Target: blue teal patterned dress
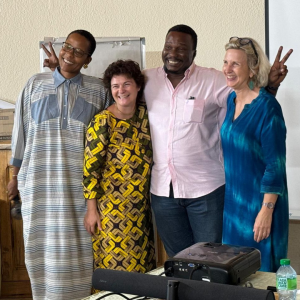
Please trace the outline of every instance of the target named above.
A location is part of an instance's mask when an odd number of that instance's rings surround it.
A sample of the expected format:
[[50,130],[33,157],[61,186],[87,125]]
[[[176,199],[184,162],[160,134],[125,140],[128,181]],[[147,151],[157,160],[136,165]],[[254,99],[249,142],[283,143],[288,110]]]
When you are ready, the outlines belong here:
[[[226,188],[225,193],[223,228],[223,243],[253,247],[259,249],[261,253],[261,271],[276,271],[279,267],[280,258],[285,258],[287,254],[289,217],[288,210],[288,199],[286,175],[286,149],[285,145],[286,133],[286,128],[280,105],[277,100],[263,89],[261,89],[258,97],[249,104],[246,104],[241,114],[233,121],[235,109],[235,92],[231,93],[228,98],[227,114],[221,129],[221,135],[224,158]],[[259,243],[255,242],[253,230],[255,219],[261,208],[263,200],[264,193],[278,194],[278,199],[275,206],[270,236]]]

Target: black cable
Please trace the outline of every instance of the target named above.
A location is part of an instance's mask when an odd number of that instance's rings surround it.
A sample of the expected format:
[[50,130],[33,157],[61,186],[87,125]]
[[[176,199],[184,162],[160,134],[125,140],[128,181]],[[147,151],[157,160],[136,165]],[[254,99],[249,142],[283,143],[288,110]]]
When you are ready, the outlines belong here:
[[128,298],[128,297],[120,293],[115,293],[111,292],[113,293],[109,293],[105,295],[99,297],[94,300],[98,300],[103,299],[109,296],[115,295],[120,296],[127,300],[145,300],[150,299],[149,297],[145,296],[136,296],[132,298]]
[[132,298],[129,298],[126,296],[122,294],[118,293],[108,293],[108,294],[101,296],[100,297],[95,299],[96,300],[104,299],[105,298],[112,295],[117,295],[123,297],[125,299],[129,300]]
[[165,271],[159,274],[157,275],[160,276],[165,275],[167,271]]
[[173,267],[169,267],[169,268],[157,276],[160,276],[165,275],[169,272],[172,272],[173,274]]
[[[195,271],[202,269],[203,269],[204,266],[206,268],[209,281],[211,281],[211,274],[209,266],[208,266],[204,264],[203,265],[199,265],[194,267],[189,277],[190,281],[191,280],[193,275]],[[200,279],[203,281],[202,279],[203,277]]]

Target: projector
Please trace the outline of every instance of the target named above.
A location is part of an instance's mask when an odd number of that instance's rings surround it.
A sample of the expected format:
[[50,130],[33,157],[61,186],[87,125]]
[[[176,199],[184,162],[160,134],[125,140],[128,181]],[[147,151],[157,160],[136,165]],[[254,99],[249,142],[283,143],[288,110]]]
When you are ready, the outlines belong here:
[[207,242],[209,243],[198,243],[180,252],[173,257],[165,261],[164,266],[166,276],[171,277],[213,282],[216,283],[229,284],[236,285],[259,269],[261,265],[261,256],[259,250],[255,248]]

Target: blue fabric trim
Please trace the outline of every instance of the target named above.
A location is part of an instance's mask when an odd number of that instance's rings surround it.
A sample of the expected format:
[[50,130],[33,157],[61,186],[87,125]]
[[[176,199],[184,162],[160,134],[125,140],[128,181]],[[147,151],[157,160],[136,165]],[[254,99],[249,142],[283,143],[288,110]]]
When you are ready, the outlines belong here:
[[21,167],[23,160],[17,159],[12,157],[10,160],[10,165],[12,165],[16,167]]
[[43,122],[60,116],[60,112],[59,110],[57,98],[55,94],[51,94],[53,95],[49,95],[42,99],[31,104],[31,113],[32,117],[35,121],[36,124],[39,124]]
[[98,109],[93,105],[86,101],[82,97],[78,96],[78,98],[77,98],[70,117],[73,119],[83,122],[86,126],[88,126],[91,120],[90,117],[92,115],[96,115],[96,114],[98,111]]

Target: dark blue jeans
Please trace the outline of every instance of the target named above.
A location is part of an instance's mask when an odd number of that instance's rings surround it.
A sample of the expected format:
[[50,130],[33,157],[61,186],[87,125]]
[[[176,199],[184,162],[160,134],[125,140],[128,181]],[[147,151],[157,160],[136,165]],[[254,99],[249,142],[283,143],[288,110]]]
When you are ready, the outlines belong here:
[[151,203],[158,232],[164,245],[167,254],[171,257],[182,250],[187,248],[196,243],[201,242],[222,242],[223,209],[224,205],[224,199],[225,185],[224,185],[207,195],[196,198],[174,198],[172,189],[171,187],[170,197],[164,197],[151,194]]

